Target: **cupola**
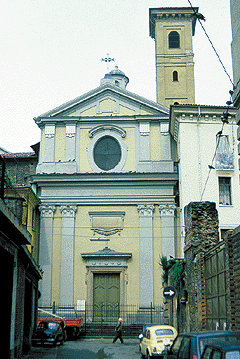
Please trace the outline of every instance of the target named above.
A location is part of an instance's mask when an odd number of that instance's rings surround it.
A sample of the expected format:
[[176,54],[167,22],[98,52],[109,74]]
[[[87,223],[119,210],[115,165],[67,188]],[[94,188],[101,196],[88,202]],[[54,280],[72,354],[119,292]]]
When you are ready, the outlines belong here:
[[129,78],[120,70],[119,70],[118,66],[114,66],[116,67],[111,71],[105,75],[103,79],[102,78],[100,84],[103,85],[107,83],[109,83],[112,85],[125,89],[129,81]]

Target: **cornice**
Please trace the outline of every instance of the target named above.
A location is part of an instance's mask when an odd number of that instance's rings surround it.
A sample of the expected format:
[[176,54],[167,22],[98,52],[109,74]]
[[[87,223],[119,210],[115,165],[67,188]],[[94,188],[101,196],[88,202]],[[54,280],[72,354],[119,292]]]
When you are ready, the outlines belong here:
[[175,105],[170,107],[170,131],[176,142],[178,138],[179,126],[180,123],[191,124],[222,124],[223,113],[227,111],[230,115],[228,118],[230,124],[237,125],[236,114],[236,108],[232,107],[222,106],[193,105]]
[[[184,21],[192,21],[193,23],[192,28],[193,26],[193,35],[194,35],[196,19],[193,16],[194,13],[192,8],[190,7],[175,7],[171,8],[150,8],[149,11],[149,28],[150,36],[155,39],[155,25],[156,21],[164,21],[168,20],[179,21],[183,20]],[[197,13],[198,11],[198,7],[194,7],[195,12]]]
[[96,252],[84,253],[81,254],[82,258],[86,259],[91,258],[125,258],[127,259],[132,257],[132,253],[129,253],[117,252],[114,250],[109,249],[111,248],[106,247],[105,248]]
[[169,182],[178,180],[178,174],[175,172],[156,172],[152,173],[146,172],[138,172],[104,173],[106,172],[94,173],[88,173],[61,174],[37,174],[32,176],[33,183],[37,182],[39,184],[45,184],[50,186],[54,183],[55,184],[63,185],[63,183],[68,183],[68,185],[76,185],[76,183],[81,183],[82,186],[85,181],[88,186],[89,182],[93,182],[106,184],[113,181],[117,185],[121,184],[125,185],[130,182],[142,182],[151,185],[151,182],[158,182],[167,181]]

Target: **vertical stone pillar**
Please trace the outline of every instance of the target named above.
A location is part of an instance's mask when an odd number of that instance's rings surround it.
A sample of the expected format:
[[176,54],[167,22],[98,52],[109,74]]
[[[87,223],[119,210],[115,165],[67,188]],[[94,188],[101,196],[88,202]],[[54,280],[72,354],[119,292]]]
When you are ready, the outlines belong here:
[[53,223],[54,213],[56,209],[56,206],[45,204],[47,205],[41,205],[39,208],[41,214],[40,221],[40,235],[39,258],[39,264],[43,271],[44,271],[43,278],[40,282],[40,287],[41,297],[40,299],[41,305],[50,305],[52,298],[51,299],[52,293],[52,262],[53,240]]
[[161,133],[160,146],[161,144],[161,160],[171,160],[171,147],[170,138],[169,127],[169,123],[161,123],[160,127]]
[[55,140],[55,125],[53,124],[51,125],[46,125],[45,128],[45,139],[44,154],[44,158],[43,162],[54,162],[54,158]]
[[163,204],[159,205],[159,209],[161,218],[161,227],[162,249],[162,255],[167,257],[169,259],[170,255],[174,257],[175,257],[175,219],[174,215],[176,207],[174,203],[169,203],[171,204]]
[[74,124],[70,124],[72,125],[66,125],[66,147],[65,160],[68,161],[72,161],[76,159],[76,151],[75,147],[76,135],[76,125]]
[[140,133],[139,142],[140,140],[139,147],[140,145],[139,160],[142,161],[149,161],[150,159],[150,123],[148,122],[142,122],[144,123],[140,123],[139,128]]
[[74,243],[75,221],[75,214],[77,210],[77,206],[69,205],[64,205],[59,207],[62,215],[62,231],[61,254],[61,259],[60,282],[60,304],[73,304],[74,275]]
[[152,217],[154,209],[154,205],[148,205],[138,205],[139,218],[140,232],[140,290],[140,307],[148,307],[154,302],[153,289],[153,224]]

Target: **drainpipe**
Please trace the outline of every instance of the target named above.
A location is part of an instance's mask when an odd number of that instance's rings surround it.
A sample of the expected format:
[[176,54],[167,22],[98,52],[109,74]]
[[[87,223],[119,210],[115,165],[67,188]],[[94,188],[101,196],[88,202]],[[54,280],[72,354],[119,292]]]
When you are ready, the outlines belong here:
[[197,129],[198,147],[198,167],[199,177],[198,175],[199,181],[199,192],[200,200],[201,202],[202,186],[202,178],[201,161],[201,155],[200,138],[200,125],[201,113],[201,109],[199,105],[198,107],[197,124]]

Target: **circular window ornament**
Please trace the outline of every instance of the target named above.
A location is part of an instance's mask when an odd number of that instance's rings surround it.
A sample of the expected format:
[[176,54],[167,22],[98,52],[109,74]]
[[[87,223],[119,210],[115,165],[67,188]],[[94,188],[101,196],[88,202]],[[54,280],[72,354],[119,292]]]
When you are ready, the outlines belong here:
[[121,148],[118,141],[113,137],[111,136],[104,136],[99,139],[96,143],[94,147],[93,156],[95,164],[102,170],[107,171],[111,170],[117,166],[121,159]]

